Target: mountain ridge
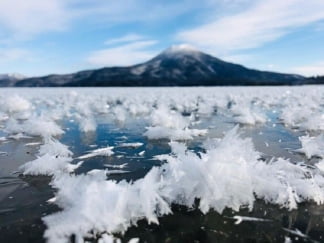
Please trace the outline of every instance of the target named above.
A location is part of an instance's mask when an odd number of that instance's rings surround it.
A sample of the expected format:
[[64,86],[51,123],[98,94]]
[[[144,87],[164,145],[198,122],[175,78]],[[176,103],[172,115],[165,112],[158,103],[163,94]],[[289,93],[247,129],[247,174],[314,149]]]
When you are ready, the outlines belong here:
[[26,78],[28,78],[27,77],[21,74],[17,73],[2,73],[4,74],[0,74],[0,87],[3,86],[12,86],[17,82]]
[[53,87],[68,86],[72,87],[105,86],[200,86],[227,85],[289,85],[308,84],[310,80],[300,75],[279,73],[246,68],[245,66],[224,61],[218,58],[202,52],[188,45],[179,45],[170,47],[146,62],[126,67],[107,67],[91,70],[86,70],[74,73],[62,75],[53,74],[41,77],[36,77],[19,80],[10,86],[25,87]]

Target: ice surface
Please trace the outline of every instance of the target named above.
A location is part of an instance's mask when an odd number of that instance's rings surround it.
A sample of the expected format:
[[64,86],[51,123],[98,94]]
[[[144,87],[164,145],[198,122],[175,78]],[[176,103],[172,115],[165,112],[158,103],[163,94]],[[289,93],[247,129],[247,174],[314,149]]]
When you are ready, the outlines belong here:
[[[39,149],[35,159],[26,163],[19,168],[24,175],[52,175],[51,185],[56,191],[55,202],[63,211],[44,217],[47,228],[45,235],[49,242],[66,242],[72,234],[80,241],[85,237],[102,235],[98,242],[110,242],[114,240],[112,233],[122,233],[142,219],[146,220],[150,223],[159,223],[159,217],[171,213],[171,205],[176,204],[198,209],[203,213],[213,210],[222,213],[226,207],[238,212],[242,207],[252,210],[257,199],[291,210],[298,208],[299,203],[310,201],[316,204],[324,204],[323,132],[324,128],[324,88],[320,86],[307,86],[303,87],[240,87],[196,88],[90,89],[14,89],[0,89],[0,111],[1,141],[16,139],[22,144]],[[251,127],[255,126],[271,128],[279,133],[284,129],[298,134],[301,146],[298,151],[305,154],[308,159],[314,159],[311,165],[305,157],[298,155],[293,160],[273,155],[264,158],[263,154],[256,150],[248,132]],[[136,123],[141,125],[139,140],[125,138],[114,143],[110,143],[110,133],[104,134],[108,139],[103,144],[94,144],[100,148],[90,151],[76,151],[62,143],[79,129],[81,133],[81,140],[96,136],[100,126],[106,125],[110,121],[116,121],[116,133],[121,131],[123,127],[132,133]],[[127,150],[122,147],[133,147],[141,159],[152,156],[152,146],[162,143],[173,151],[169,154],[156,155],[155,159],[163,161],[161,167],[153,167],[143,178],[128,182],[111,180],[113,174],[131,172],[131,164],[126,164],[120,150]],[[72,172],[83,162],[74,163],[72,155],[76,157],[77,161],[100,156],[110,156],[109,164],[101,165],[108,170],[95,169],[77,175]],[[273,141],[261,141],[266,144],[267,151],[274,149]],[[191,146],[196,146],[200,152],[191,151]],[[172,142],[150,140],[166,139]],[[139,147],[145,145],[146,153]],[[107,143],[114,146],[104,147]],[[114,164],[115,160],[124,161]],[[221,133],[227,129],[226,135]]]
[[44,220],[48,227],[45,235],[51,242],[57,239],[63,239],[73,234],[83,237],[91,231],[100,232],[105,231],[109,233],[123,232],[140,219],[146,218],[149,223],[158,223],[158,217],[167,214],[171,213],[171,203],[184,205],[190,208],[195,207],[195,200],[199,199],[198,208],[205,214],[211,209],[221,212],[227,207],[237,211],[242,207],[252,208],[256,198],[291,209],[295,209],[300,201],[311,200],[320,205],[324,202],[324,177],[318,171],[280,158],[267,163],[259,160],[260,154],[255,150],[251,140],[241,138],[238,132],[238,126],[227,133],[223,139],[209,142],[207,152],[198,154],[187,150],[184,144],[171,141],[172,153],[158,156],[160,159],[168,162],[160,167],[153,167],[149,173],[142,179],[129,183],[122,181],[118,183],[105,178],[101,172],[91,173],[93,175],[64,175],[54,178],[52,184],[58,191],[56,195],[57,202],[64,211],[45,217]]

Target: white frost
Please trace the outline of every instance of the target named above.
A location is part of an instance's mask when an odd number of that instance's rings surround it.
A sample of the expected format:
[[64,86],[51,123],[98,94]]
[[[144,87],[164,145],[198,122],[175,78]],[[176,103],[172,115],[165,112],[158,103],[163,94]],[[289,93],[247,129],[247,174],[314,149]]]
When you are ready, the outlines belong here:
[[[225,127],[240,123],[243,129],[252,129],[245,126],[260,124],[260,128],[281,129],[280,122],[287,127],[286,131],[292,133],[290,128],[297,129],[300,134],[301,151],[308,158],[323,157],[323,135],[306,135],[319,134],[324,130],[324,86],[304,86],[302,87],[236,87],[154,88],[137,88],[37,89],[0,89],[0,115],[1,141],[12,139],[20,139],[19,143],[24,143],[33,136],[39,136],[43,140],[36,158],[21,167],[23,174],[37,175],[44,174],[54,176],[51,184],[57,191],[54,202],[61,207],[62,211],[44,218],[48,227],[46,235],[50,242],[66,241],[73,233],[80,242],[91,232],[103,234],[102,240],[111,240],[111,233],[124,231],[139,220],[144,219],[151,223],[158,223],[160,216],[171,213],[171,204],[176,203],[191,208],[196,206],[204,213],[212,209],[221,213],[226,207],[237,211],[243,207],[252,209],[256,198],[291,210],[297,208],[299,202],[310,201],[321,205],[324,201],[324,164],[323,159],[311,165],[306,161],[291,161],[281,158],[273,158],[266,161],[261,161],[261,155],[255,150],[251,138],[241,138],[236,127],[220,139],[215,139]],[[137,129],[139,124],[145,124],[139,129],[148,139],[189,140],[202,136],[192,142],[204,143],[204,151],[198,154],[188,150],[187,145],[175,142],[170,143],[172,153],[156,157],[166,162],[159,168],[154,168],[143,178],[133,182],[118,182],[110,180],[109,173],[124,173],[124,165],[106,165],[109,170],[94,170],[85,175],[70,175],[81,163],[73,164],[72,152],[64,145],[59,142],[60,136],[71,127],[64,127],[69,120],[72,127],[76,124],[81,132],[95,131],[98,125],[117,120],[116,130],[121,129],[122,125]],[[85,159],[97,156],[112,156],[113,147],[95,149],[77,159]],[[188,48],[176,48],[167,55],[186,55]],[[275,142],[264,142],[270,150]],[[272,128],[272,124],[277,124],[277,128]],[[157,68],[161,64],[156,62]]]
[[123,232],[137,221],[144,218],[150,223],[158,223],[158,217],[171,213],[171,203],[183,205],[191,208],[195,206],[195,200],[199,199],[198,207],[204,214],[212,208],[220,213],[227,207],[237,211],[242,207],[252,208],[256,198],[262,199],[269,203],[276,204],[289,209],[296,208],[298,202],[309,200],[321,205],[324,201],[324,177],[316,170],[281,159],[273,160],[267,163],[259,160],[260,154],[255,151],[251,139],[240,139],[237,126],[227,133],[223,139],[210,142],[207,152],[199,155],[187,150],[184,144],[174,142],[170,143],[173,151],[171,155],[161,155],[157,158],[168,161],[160,167],[153,167],[149,173],[142,179],[128,183],[124,181],[118,182],[107,180],[98,171],[92,175],[63,175],[54,178],[52,185],[58,190],[56,196],[58,205],[63,208],[62,212],[47,216],[43,219],[48,227],[44,235],[51,243],[58,239],[64,239],[73,234],[85,237],[91,231],[100,232],[104,231],[108,233]]
[[236,220],[235,223],[235,224],[239,224],[244,221],[254,221],[263,222],[267,222],[272,221],[268,219],[258,218],[253,217],[241,216],[237,215],[232,218]]
[[105,148],[102,148],[96,149],[87,154],[83,155],[78,157],[78,159],[87,159],[92,157],[101,156],[110,156],[114,154],[114,152],[112,151],[114,147],[109,147],[109,146]]
[[45,139],[45,143],[40,146],[39,153],[37,159],[28,162],[21,166],[20,165],[20,169],[24,175],[56,175],[62,173],[71,173],[80,166],[82,162],[77,163],[79,164],[70,164],[73,160],[71,156],[74,154],[69,150],[67,146],[62,144],[58,141],[54,139]]
[[324,135],[322,134],[316,137],[311,137],[308,135],[299,137],[299,139],[302,145],[302,148],[297,150],[298,151],[305,154],[308,159],[309,159],[314,156],[318,156],[319,157],[324,158]]
[[144,135],[150,139],[159,139],[182,140],[189,140],[194,138],[192,137],[207,135],[207,129],[193,129],[189,128],[190,123],[190,119],[187,119],[178,113],[174,111],[170,111],[166,106],[162,106],[152,112],[151,117],[151,122],[152,126],[148,127]]
[[124,147],[137,148],[143,146],[143,143],[139,142],[135,142],[133,143],[123,143],[119,144],[119,147]]

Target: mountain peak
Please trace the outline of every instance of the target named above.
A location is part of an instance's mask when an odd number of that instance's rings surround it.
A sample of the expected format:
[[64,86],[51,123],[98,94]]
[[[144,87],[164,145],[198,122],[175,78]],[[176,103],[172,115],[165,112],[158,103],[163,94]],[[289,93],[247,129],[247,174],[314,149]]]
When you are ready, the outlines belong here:
[[179,45],[173,45],[168,48],[161,53],[164,55],[171,55],[188,54],[197,54],[201,52],[196,48],[188,44],[181,44]]
[[204,53],[203,53],[196,48],[190,45],[186,44],[182,44],[178,45],[173,45],[166,49],[161,53],[159,55],[152,59],[152,61],[169,60],[181,60],[181,61],[189,59],[193,60],[200,61]]
[[164,51],[166,52],[199,52],[199,50],[193,46],[188,44],[181,44],[177,45],[173,45],[169,47],[169,48]]

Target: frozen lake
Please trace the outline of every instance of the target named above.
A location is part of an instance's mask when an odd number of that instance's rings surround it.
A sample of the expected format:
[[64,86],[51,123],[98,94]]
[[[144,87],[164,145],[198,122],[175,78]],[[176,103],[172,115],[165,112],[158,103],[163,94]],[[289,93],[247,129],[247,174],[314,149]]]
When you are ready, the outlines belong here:
[[122,242],[316,242],[324,242],[324,86],[301,86],[297,87],[221,87],[169,88],[48,88],[0,89],[0,242],[111,242],[118,239]]

